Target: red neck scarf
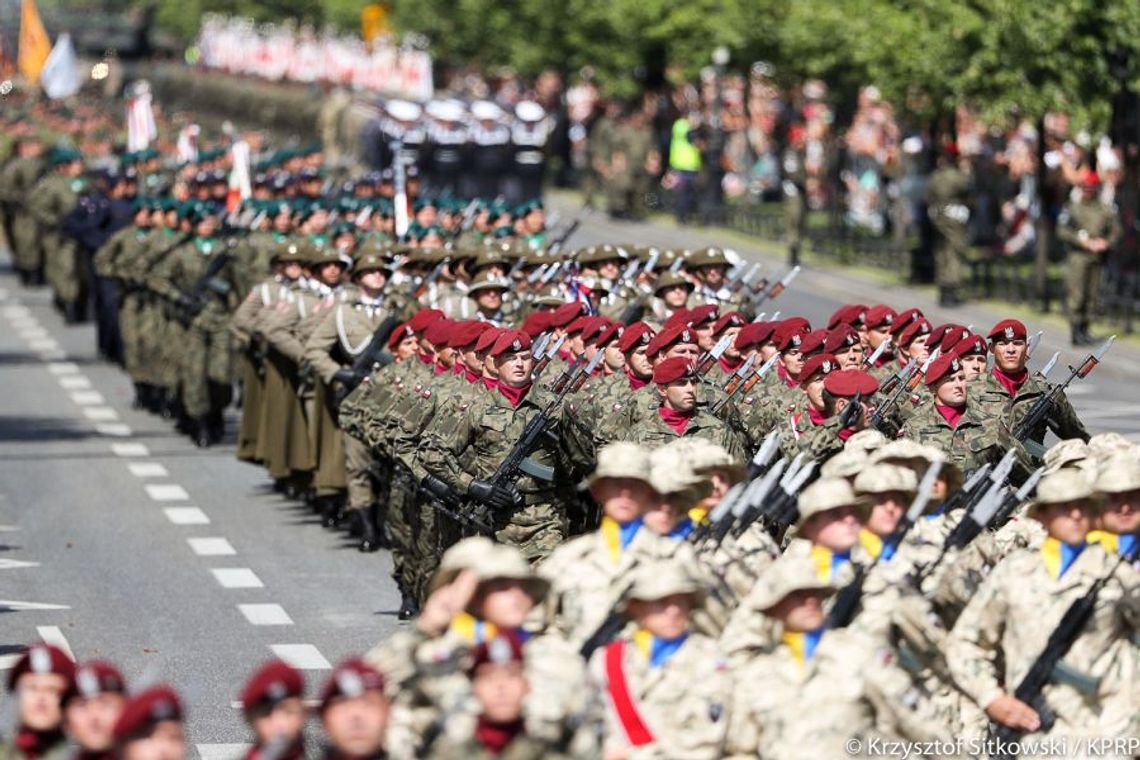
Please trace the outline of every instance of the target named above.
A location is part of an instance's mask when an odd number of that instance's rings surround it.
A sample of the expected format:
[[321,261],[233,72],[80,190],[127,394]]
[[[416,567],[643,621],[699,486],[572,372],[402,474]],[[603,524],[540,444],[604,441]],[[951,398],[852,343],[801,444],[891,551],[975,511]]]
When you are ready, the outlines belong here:
[[433,374],[436,376],[442,375],[447,373],[450,368],[440,362],[436,362],[433,369]]
[[694,416],[694,412],[685,413],[662,405],[659,408],[659,415],[664,422],[679,435],[683,435],[689,423]]
[[473,384],[479,381],[483,377],[481,373],[477,373],[473,371],[465,364],[461,365],[457,363],[457,366],[461,366],[461,374],[464,379]]
[[497,378],[486,375],[481,375],[480,380],[485,388],[489,390],[495,389],[498,383]]
[[452,367],[452,373],[458,376],[463,376],[468,372],[466,364],[459,358],[457,357],[455,364]]
[[1005,388],[1011,397],[1016,397],[1020,389],[1028,378],[1029,374],[1027,369],[1023,369],[1020,373],[1013,375],[1007,373],[995,366],[992,371],[993,376],[1001,386]]
[[784,382],[785,385],[790,388],[794,388],[799,385],[798,380],[794,379],[788,374],[787,370],[783,364],[779,363],[777,366],[777,371],[779,379]]
[[808,408],[808,416],[811,423],[816,426],[820,426],[825,424],[828,418],[823,412],[818,410],[810,406]]
[[518,388],[509,386],[500,380],[496,386],[499,391],[511,404],[515,409],[519,406],[527,394],[531,387],[530,383]]
[[960,421],[964,416],[966,407],[964,405],[960,408],[951,407],[935,403],[935,408],[951,427],[956,429]]
[[731,360],[724,356],[721,356],[718,361],[720,367],[726,374],[730,374],[738,369],[743,363],[743,358],[739,358],[735,360]]
[[64,741],[64,736],[60,730],[42,732],[33,730],[25,727],[21,727],[14,739],[15,746],[28,758],[33,760],[42,756]]
[[417,352],[417,357],[423,364],[428,365],[432,365],[434,361],[433,357],[429,354],[422,352]]
[[648,384],[648,380],[644,380],[636,376],[627,365],[624,370],[629,381],[632,390],[639,390]]
[[521,719],[508,723],[494,723],[480,716],[477,724],[475,735],[477,742],[494,755],[499,755],[513,739],[523,733],[524,725]]

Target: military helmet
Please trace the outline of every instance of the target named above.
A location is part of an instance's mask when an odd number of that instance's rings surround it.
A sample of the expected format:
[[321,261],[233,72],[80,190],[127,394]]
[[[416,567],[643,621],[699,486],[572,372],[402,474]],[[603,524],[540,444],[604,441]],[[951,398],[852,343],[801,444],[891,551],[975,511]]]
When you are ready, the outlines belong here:
[[679,285],[686,287],[691,294],[695,288],[694,284],[681,274],[667,271],[660,276],[654,285],[654,294],[657,295],[663,290],[667,288]]
[[271,262],[284,264],[291,263],[307,263],[307,253],[301,244],[305,242],[290,238],[289,237],[277,244],[271,257]]

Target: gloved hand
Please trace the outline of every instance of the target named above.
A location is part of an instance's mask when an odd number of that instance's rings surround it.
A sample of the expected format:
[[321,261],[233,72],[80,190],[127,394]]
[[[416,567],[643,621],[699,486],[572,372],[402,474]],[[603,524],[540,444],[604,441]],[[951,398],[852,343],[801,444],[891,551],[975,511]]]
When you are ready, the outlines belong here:
[[497,509],[506,510],[523,506],[524,501],[521,495],[513,484],[508,483],[497,486],[482,480],[473,480],[468,489],[468,493],[473,499]]
[[355,373],[352,369],[344,368],[337,371],[334,376],[334,379],[347,386],[351,387],[357,385],[357,378]]
[[177,306],[188,313],[195,315],[201,311],[203,307],[201,301],[187,294],[179,294],[176,303]]

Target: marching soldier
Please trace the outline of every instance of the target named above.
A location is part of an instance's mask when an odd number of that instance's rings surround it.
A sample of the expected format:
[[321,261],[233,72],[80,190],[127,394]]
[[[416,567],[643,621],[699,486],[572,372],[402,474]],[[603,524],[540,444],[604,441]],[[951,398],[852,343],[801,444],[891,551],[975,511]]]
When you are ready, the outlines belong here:
[[61,760],[69,755],[63,732],[63,700],[74,686],[75,666],[71,659],[61,650],[53,645],[38,643],[27,648],[20,656],[8,675],[7,682],[8,692],[16,696],[17,725],[15,736],[0,745],[0,758],[7,760]]
[[78,323],[86,318],[87,294],[86,270],[81,265],[78,242],[62,234],[61,223],[65,216],[75,208],[87,182],[83,177],[83,156],[77,151],[66,148],[55,148],[49,155],[47,160],[50,170],[32,189],[27,201],[29,213],[33,216],[39,227],[38,233],[43,250],[45,276],[53,291],[56,305],[69,323]]
[[280,660],[272,660],[257,668],[251,675],[240,695],[240,703],[246,720],[255,735],[256,741],[243,760],[263,760],[267,757],[285,760],[299,760],[305,757],[303,735],[306,714],[302,699],[304,691],[304,679],[300,671]]
[[947,143],[939,156],[937,168],[928,180],[926,193],[927,210],[936,233],[934,253],[936,278],[939,291],[939,304],[944,307],[954,307],[963,304],[959,290],[962,280],[963,259],[967,252],[970,211],[968,201],[971,185],[968,162],[959,158],[958,149],[956,143]]
[[78,746],[80,758],[110,757],[114,742],[114,728],[127,699],[126,683],[118,668],[109,662],[96,660],[77,667],[74,686],[65,697],[64,705],[66,730],[71,740]]
[[8,161],[0,172],[0,200],[4,202],[5,225],[5,235],[13,255],[13,263],[23,285],[37,285],[43,282],[43,251],[35,219],[25,205],[30,193],[45,170],[43,142],[33,135],[22,135],[15,140],[13,158]]

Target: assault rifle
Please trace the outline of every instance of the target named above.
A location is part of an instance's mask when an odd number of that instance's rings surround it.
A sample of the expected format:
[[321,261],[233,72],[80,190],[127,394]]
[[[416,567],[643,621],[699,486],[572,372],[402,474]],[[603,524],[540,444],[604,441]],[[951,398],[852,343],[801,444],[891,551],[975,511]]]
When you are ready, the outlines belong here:
[[206,269],[197,279],[188,293],[182,294],[174,304],[174,317],[186,326],[200,313],[207,303],[207,291],[212,292],[220,296],[224,296],[230,291],[230,284],[217,279],[218,274],[233,257],[228,249],[220,252],[211,258]]
[[[776,363],[781,355],[777,352],[757,370],[745,379],[740,375],[734,375],[729,381],[725,388],[726,395],[714,404],[710,410],[715,415],[736,395],[741,392],[746,393],[752,389]],[[748,371],[742,366],[742,370]]]
[[381,361],[381,355],[387,343],[388,339],[399,325],[400,321],[395,316],[389,316],[382,321],[361,353],[357,355],[346,376],[342,375],[337,378],[341,381],[342,387],[337,397],[338,403],[361,383],[372,371],[374,365]]
[[569,240],[576,232],[586,217],[592,213],[593,209],[589,204],[583,204],[575,216],[567,226],[551,243],[548,247],[549,253],[557,253]]
[[776,298],[788,288],[801,271],[801,267],[797,265],[787,272],[783,278],[770,288],[761,291],[748,305],[749,311],[755,311],[768,300]]

